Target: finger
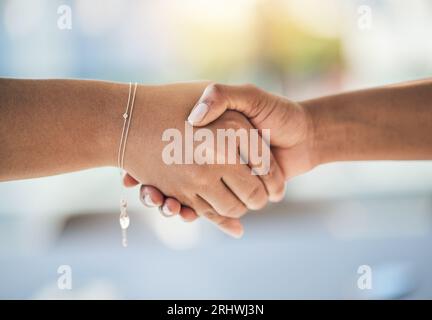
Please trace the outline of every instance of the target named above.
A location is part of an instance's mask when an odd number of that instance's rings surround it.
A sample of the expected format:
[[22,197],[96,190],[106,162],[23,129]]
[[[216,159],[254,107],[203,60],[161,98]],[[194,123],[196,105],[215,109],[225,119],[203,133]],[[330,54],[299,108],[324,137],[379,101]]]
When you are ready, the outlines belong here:
[[137,180],[127,173],[126,173],[123,178],[123,183],[125,187],[133,187],[140,183]]
[[[230,162],[230,156],[236,157],[235,163],[241,163],[250,170],[247,172],[238,168],[239,166],[234,167],[243,174],[237,174],[235,178],[240,180],[236,182],[232,179],[225,180],[232,189],[231,189],[246,205],[249,209],[259,209],[266,201],[262,196],[263,194],[259,187],[256,183],[256,179],[251,179],[251,175],[258,177],[264,185],[266,193],[270,201],[275,202],[280,201],[283,197],[285,190],[285,182],[282,170],[273,155],[267,142],[270,138],[269,132],[262,129],[262,136],[251,124],[245,117],[236,112],[228,111],[220,119],[209,126],[210,127],[214,126],[221,120],[225,128],[229,129],[225,134],[229,140],[235,140],[237,148],[233,149],[228,142],[228,148],[222,151],[223,160]],[[241,180],[242,176],[247,177]],[[244,186],[240,186],[243,182]],[[252,198],[248,197],[252,194]]]
[[269,201],[274,202],[278,202],[283,199],[285,191],[285,179],[282,170],[277,162],[264,138],[255,133],[257,137],[253,139],[252,131],[250,135],[251,139],[248,150],[240,146],[239,150],[241,159],[248,163],[249,168],[251,169],[250,174],[259,178],[262,182],[265,188]]
[[197,214],[204,217],[216,225],[217,225],[220,230],[229,235],[235,238],[241,238],[244,232],[243,227],[239,219],[223,217],[216,213],[216,212],[204,199],[197,195],[194,204],[194,208]]
[[168,217],[172,217],[180,213],[181,205],[179,201],[173,198],[166,198],[163,205],[160,207],[160,211],[163,216]]
[[[285,184],[284,175],[272,152],[268,143],[270,136],[270,132],[265,129],[261,131],[261,135],[251,124],[248,120],[244,119],[241,130],[246,130],[247,140],[242,140],[241,138],[237,140],[238,148],[236,151],[241,163],[246,163],[250,169],[249,175],[253,175],[259,178],[264,185],[268,200],[274,202],[278,202],[283,198],[285,190]],[[246,194],[242,193],[243,197],[242,200],[248,200],[248,204],[253,205],[257,209],[256,204],[252,200],[264,200],[257,196],[261,195],[258,185],[249,178],[250,188],[243,188],[247,192],[258,192],[257,194],[252,193],[253,198],[248,198]],[[230,184],[239,184],[234,181],[226,181]],[[233,192],[238,196],[237,192],[242,192],[240,190]],[[253,208],[248,206],[249,209]]]
[[[258,153],[255,151],[253,157],[248,155],[252,149],[252,144],[262,144],[266,147],[267,155],[269,159],[270,150],[264,140],[259,143],[260,136],[244,116],[237,112],[228,111],[219,120],[209,125],[209,128],[216,126],[220,127],[220,121],[223,128],[227,129],[223,138],[229,143],[223,148],[217,148],[216,153],[216,158],[219,163],[228,163],[229,165],[224,167],[222,181],[227,189],[231,191],[244,205],[247,208],[255,210],[262,208],[267,203],[268,197],[265,186],[258,176],[254,175],[253,171],[248,165],[249,161],[251,163],[258,158]],[[223,215],[233,217],[240,217],[223,214],[211,199],[206,198],[216,211]],[[256,134],[252,141],[252,133]],[[262,162],[271,162],[268,160]]]
[[228,109],[239,111],[249,118],[252,119],[258,115],[262,109],[259,98],[262,92],[260,89],[252,85],[232,85],[212,84],[207,86],[197,103],[192,110],[188,118],[189,123],[194,126],[204,126],[218,118]]
[[147,207],[155,207],[162,206],[164,202],[164,195],[156,188],[152,186],[142,185],[140,189],[140,199],[143,204]]
[[199,217],[193,209],[186,206],[182,206],[179,214],[184,221],[187,222],[191,222],[197,219]]
[[266,173],[260,174],[258,176],[263,182],[267,191],[268,196],[270,202],[279,202],[283,200],[285,193],[285,180],[283,172],[272,153],[270,153],[270,165]]
[[238,169],[235,171],[226,175],[222,178],[224,183],[228,189],[232,191],[245,206],[246,207],[251,210],[258,210],[262,208],[266,205],[268,198],[263,182],[256,176],[252,175],[248,166],[244,165],[238,165]]
[[239,218],[247,212],[247,208],[237,197],[221,180],[221,181],[212,185],[209,189],[204,191],[199,194],[203,199],[207,201],[210,206],[220,215],[225,217],[234,218]]

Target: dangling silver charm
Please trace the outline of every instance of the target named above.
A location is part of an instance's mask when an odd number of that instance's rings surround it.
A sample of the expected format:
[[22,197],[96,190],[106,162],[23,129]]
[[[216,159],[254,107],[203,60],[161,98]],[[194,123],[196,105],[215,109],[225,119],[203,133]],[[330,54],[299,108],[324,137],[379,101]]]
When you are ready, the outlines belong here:
[[122,243],[123,247],[127,247],[127,227],[128,229],[130,223],[130,219],[127,213],[127,202],[125,199],[121,199],[120,204],[120,213],[119,222],[121,227],[122,233]]

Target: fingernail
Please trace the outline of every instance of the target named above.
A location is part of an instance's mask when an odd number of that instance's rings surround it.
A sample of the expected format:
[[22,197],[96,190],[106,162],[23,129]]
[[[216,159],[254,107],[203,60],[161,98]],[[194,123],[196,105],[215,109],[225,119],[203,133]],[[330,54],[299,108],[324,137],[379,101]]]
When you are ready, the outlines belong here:
[[163,216],[164,215],[165,217],[169,217],[173,216],[173,214],[166,204],[164,204],[161,208],[161,210],[160,210]]
[[152,200],[149,194],[145,194],[144,198],[144,202],[147,206],[151,207],[155,207],[156,205]]
[[188,122],[192,125],[193,125],[201,121],[204,117],[208,111],[208,105],[205,103],[200,102],[194,109],[193,109],[188,118]]

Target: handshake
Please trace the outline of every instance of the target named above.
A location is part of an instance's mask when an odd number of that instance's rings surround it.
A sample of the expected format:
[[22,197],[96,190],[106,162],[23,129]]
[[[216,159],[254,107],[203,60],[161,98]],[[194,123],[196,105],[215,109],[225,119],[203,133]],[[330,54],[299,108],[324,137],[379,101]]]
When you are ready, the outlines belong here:
[[[134,113],[123,113],[129,87],[125,84],[96,81],[70,80],[34,80],[0,79],[0,181],[38,177],[97,167],[118,165],[127,172],[123,179],[124,185],[130,187],[141,184],[140,198],[146,206],[159,206],[163,216],[180,215],[185,221],[192,221],[201,216],[213,222],[223,231],[235,237],[241,237],[243,229],[239,219],[249,210],[262,209],[268,201],[277,202],[283,198],[285,181],[324,163],[339,161],[374,160],[432,160],[432,80],[428,79],[317,98],[308,101],[294,102],[250,85],[226,85],[198,82],[151,86],[142,85],[135,87],[133,98]],[[123,145],[121,163],[118,145],[122,113],[128,123],[126,135],[127,143]]]
[[[313,148],[313,126],[310,112],[307,106],[266,92],[252,85],[233,86],[218,84],[191,83],[166,86],[161,90],[170,91],[170,96],[157,92],[155,98],[169,97],[163,104],[152,97],[142,97],[137,93],[137,102],[146,99],[146,116],[149,123],[131,123],[131,133],[135,131],[129,143],[134,144],[127,152],[125,166],[128,173],[124,178],[124,186],[134,186],[141,183],[140,200],[148,207],[159,206],[162,214],[167,217],[179,215],[186,221],[194,221],[199,215],[213,222],[223,231],[238,238],[244,233],[239,219],[249,210],[262,209],[269,201],[276,202],[284,198],[285,180],[314,168],[318,160]],[[141,127],[145,132],[138,136]],[[143,144],[143,135],[148,138]],[[135,148],[140,144],[144,148]],[[152,88],[157,91],[162,88]]]

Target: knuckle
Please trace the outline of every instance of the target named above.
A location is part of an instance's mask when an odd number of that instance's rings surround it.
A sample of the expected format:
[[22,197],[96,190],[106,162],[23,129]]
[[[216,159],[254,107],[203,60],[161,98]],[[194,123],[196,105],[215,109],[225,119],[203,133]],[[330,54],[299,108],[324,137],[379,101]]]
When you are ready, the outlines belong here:
[[229,229],[230,227],[231,219],[229,218],[223,218],[216,223],[220,228],[225,229]]
[[248,196],[247,204],[249,209],[253,210],[257,210],[261,209],[266,205],[267,201],[267,195],[262,186],[255,186],[250,192]]
[[232,218],[238,218],[242,216],[246,213],[247,209],[243,204],[239,203],[234,205],[225,211],[224,216]]
[[247,83],[243,85],[244,88],[251,92],[258,92],[260,90],[259,87],[252,83]]
[[203,215],[207,218],[208,218],[212,220],[217,220],[218,215],[217,214],[217,213],[212,210],[208,209],[204,211],[203,210]]
[[261,111],[263,103],[264,103],[266,94],[265,91],[260,88],[254,84],[246,84],[242,86],[247,94],[250,111],[250,112],[253,118],[254,116],[252,115],[256,115]]
[[216,223],[219,221],[219,216],[213,209],[209,208],[205,208],[197,212],[198,216],[201,216],[208,219],[209,220]]
[[217,100],[217,101],[222,99],[223,97],[223,91],[224,91],[223,87],[224,87],[222,84],[218,83],[213,83],[209,85],[206,90],[208,95],[211,95],[212,99]]
[[261,186],[257,186],[259,185],[255,186],[254,186],[250,192],[248,193],[247,202],[250,203],[254,202],[260,194],[261,194],[262,190]]

